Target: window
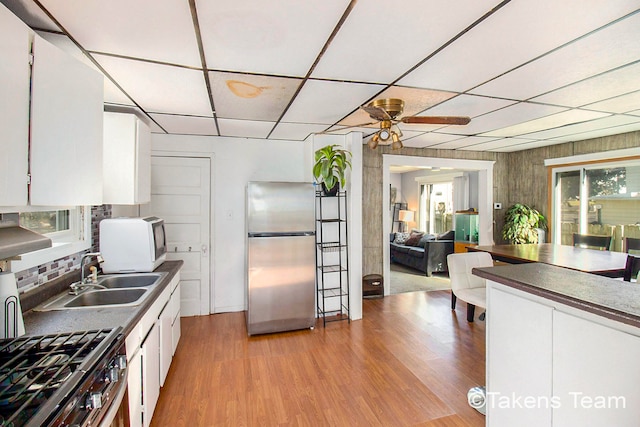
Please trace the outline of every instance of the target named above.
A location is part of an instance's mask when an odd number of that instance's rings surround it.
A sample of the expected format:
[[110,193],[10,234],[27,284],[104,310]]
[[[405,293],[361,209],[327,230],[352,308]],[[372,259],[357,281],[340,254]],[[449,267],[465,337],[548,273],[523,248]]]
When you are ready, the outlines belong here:
[[52,210],[54,211],[31,212],[26,212],[20,213],[19,218],[20,225],[23,227],[42,234],[46,234],[60,232],[69,231],[70,227],[70,223],[69,219],[70,215],[70,210]]
[[553,242],[571,245],[573,233],[601,235],[610,235],[614,237],[613,250],[621,250],[623,236],[633,237],[640,236],[640,160],[624,160],[626,161],[589,163],[560,167],[552,169],[553,183]]

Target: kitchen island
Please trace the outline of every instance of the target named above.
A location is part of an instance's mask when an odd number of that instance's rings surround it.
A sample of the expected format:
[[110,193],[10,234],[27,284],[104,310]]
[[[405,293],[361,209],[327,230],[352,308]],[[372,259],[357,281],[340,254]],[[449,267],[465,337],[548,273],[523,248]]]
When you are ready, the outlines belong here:
[[640,287],[636,284],[538,263],[472,269],[474,274],[487,279],[487,426],[512,426],[637,426],[640,418],[640,298]]

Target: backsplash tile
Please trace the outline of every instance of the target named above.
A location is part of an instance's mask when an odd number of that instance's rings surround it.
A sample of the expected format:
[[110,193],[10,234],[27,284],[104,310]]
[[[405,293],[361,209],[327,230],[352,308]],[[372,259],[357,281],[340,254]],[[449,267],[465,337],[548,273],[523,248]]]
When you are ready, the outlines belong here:
[[[83,251],[36,267],[18,272],[16,272],[17,285],[19,289],[25,287],[38,286],[70,272],[78,269]],[[92,243],[91,252],[99,252],[99,224],[101,220],[112,216],[112,205],[91,206],[91,231]]]

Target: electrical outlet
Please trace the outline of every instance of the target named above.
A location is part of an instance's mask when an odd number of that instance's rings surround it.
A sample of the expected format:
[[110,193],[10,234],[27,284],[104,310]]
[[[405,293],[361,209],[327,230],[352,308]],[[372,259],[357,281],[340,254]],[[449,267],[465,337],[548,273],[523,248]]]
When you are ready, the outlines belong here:
[[498,203],[494,203],[494,209],[497,210],[502,209],[502,203],[496,202]]

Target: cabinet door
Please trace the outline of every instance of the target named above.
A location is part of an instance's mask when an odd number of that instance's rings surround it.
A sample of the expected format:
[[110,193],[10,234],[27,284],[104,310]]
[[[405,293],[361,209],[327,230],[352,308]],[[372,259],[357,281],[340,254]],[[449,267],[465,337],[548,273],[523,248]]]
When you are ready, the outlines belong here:
[[34,60],[32,75],[31,118],[31,180],[30,199],[32,205],[58,206],[89,205],[102,204],[103,79],[102,74],[82,63],[36,35],[33,46]]
[[28,141],[29,115],[29,93],[30,67],[29,63],[30,43],[30,29],[0,3],[0,94],[0,146],[2,153],[0,160],[0,206],[22,206],[27,204]]
[[640,418],[640,364],[637,359],[640,352],[640,338],[618,330],[567,314],[555,311],[554,315],[553,358],[553,385],[554,395],[560,400],[553,412],[554,426],[637,426]]
[[142,353],[138,347],[128,362],[128,378],[127,389],[129,408],[130,427],[142,427]]
[[172,323],[173,319],[170,308],[171,304],[169,302],[160,316],[160,386],[163,386],[171,364],[173,354],[172,347]]
[[157,401],[159,397],[160,387],[160,331],[158,319],[156,321],[142,345],[143,365],[143,423],[144,427],[149,427]]
[[105,112],[104,117],[104,203],[115,204],[138,204],[150,202],[150,160],[151,156],[150,143],[150,130],[148,126],[133,114],[116,112]]
[[524,401],[528,402],[532,399],[550,399],[552,395],[552,327],[553,309],[543,305],[495,288],[488,281],[487,320],[487,425],[496,427],[527,426],[535,427],[551,425],[552,410],[550,406],[542,405],[525,406]]

